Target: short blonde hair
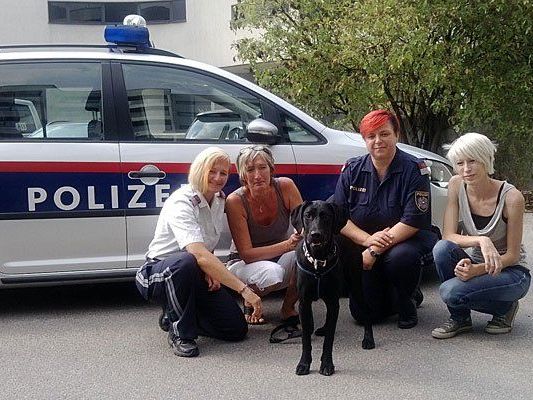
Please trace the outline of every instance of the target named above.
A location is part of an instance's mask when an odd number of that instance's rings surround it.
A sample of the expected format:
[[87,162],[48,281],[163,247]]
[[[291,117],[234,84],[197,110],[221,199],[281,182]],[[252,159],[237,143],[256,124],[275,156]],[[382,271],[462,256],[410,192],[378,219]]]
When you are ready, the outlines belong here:
[[246,164],[252,161],[259,156],[263,158],[266,162],[269,167],[270,171],[270,177],[272,180],[273,176],[275,167],[274,166],[274,159],[271,150],[267,146],[261,145],[254,145],[252,146],[243,147],[240,151],[236,161],[236,166],[239,177],[240,183],[245,186],[246,182]]
[[482,134],[471,132],[462,135],[449,145],[443,147],[448,149],[447,157],[451,162],[455,171],[457,161],[461,159],[467,160],[470,159],[474,160],[482,164],[489,175],[494,174],[494,160],[497,149],[495,144],[486,136]]
[[219,161],[225,161],[229,164],[232,164],[229,156],[225,151],[218,147],[208,147],[199,153],[195,158],[191,164],[188,177],[188,181],[192,188],[204,194],[207,190],[208,186],[208,181],[209,171],[213,166],[213,165]]

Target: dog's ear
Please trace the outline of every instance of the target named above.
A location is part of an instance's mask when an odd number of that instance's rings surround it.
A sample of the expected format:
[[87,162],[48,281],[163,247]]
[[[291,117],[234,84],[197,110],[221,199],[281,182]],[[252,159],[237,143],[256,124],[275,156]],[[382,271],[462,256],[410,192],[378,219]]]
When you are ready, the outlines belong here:
[[290,216],[292,226],[295,228],[298,233],[301,233],[303,228],[303,212],[306,207],[309,203],[308,201],[304,201],[303,203],[299,205],[291,211]]
[[348,221],[348,213],[345,207],[340,206],[335,203],[327,203],[332,207],[334,218],[334,222],[333,226],[334,228],[333,230],[335,234],[339,234],[342,229],[346,224]]

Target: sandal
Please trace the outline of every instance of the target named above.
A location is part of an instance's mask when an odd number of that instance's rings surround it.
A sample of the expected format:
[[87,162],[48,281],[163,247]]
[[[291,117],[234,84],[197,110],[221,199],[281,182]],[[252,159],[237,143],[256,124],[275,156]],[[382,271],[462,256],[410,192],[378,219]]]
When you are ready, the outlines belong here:
[[265,318],[261,317],[256,321],[255,322],[249,321],[252,316],[254,310],[252,306],[243,305],[243,312],[246,320],[249,325],[262,325],[266,324]]
[[293,316],[286,319],[279,325],[272,330],[269,339],[270,343],[280,343],[290,339],[297,338],[302,336],[302,330],[298,326],[299,320],[299,316]]

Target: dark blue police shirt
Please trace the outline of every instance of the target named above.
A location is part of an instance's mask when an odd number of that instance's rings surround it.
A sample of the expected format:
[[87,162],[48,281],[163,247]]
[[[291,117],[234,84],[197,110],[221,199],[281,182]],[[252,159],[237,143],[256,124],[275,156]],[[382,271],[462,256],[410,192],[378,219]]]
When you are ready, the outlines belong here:
[[338,180],[333,200],[337,204],[347,208],[352,222],[367,233],[371,234],[401,222],[419,229],[429,229],[431,225],[430,190],[429,172],[424,162],[396,148],[396,153],[390,165],[383,182],[380,181],[369,154],[348,160]]

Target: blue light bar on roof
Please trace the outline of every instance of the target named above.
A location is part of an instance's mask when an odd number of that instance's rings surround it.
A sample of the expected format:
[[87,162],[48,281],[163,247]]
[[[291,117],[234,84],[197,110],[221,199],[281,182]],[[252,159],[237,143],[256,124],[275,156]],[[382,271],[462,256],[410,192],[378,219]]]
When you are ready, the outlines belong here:
[[124,46],[151,47],[149,39],[149,30],[145,27],[139,26],[117,25],[110,25],[105,27],[104,37],[106,42]]

